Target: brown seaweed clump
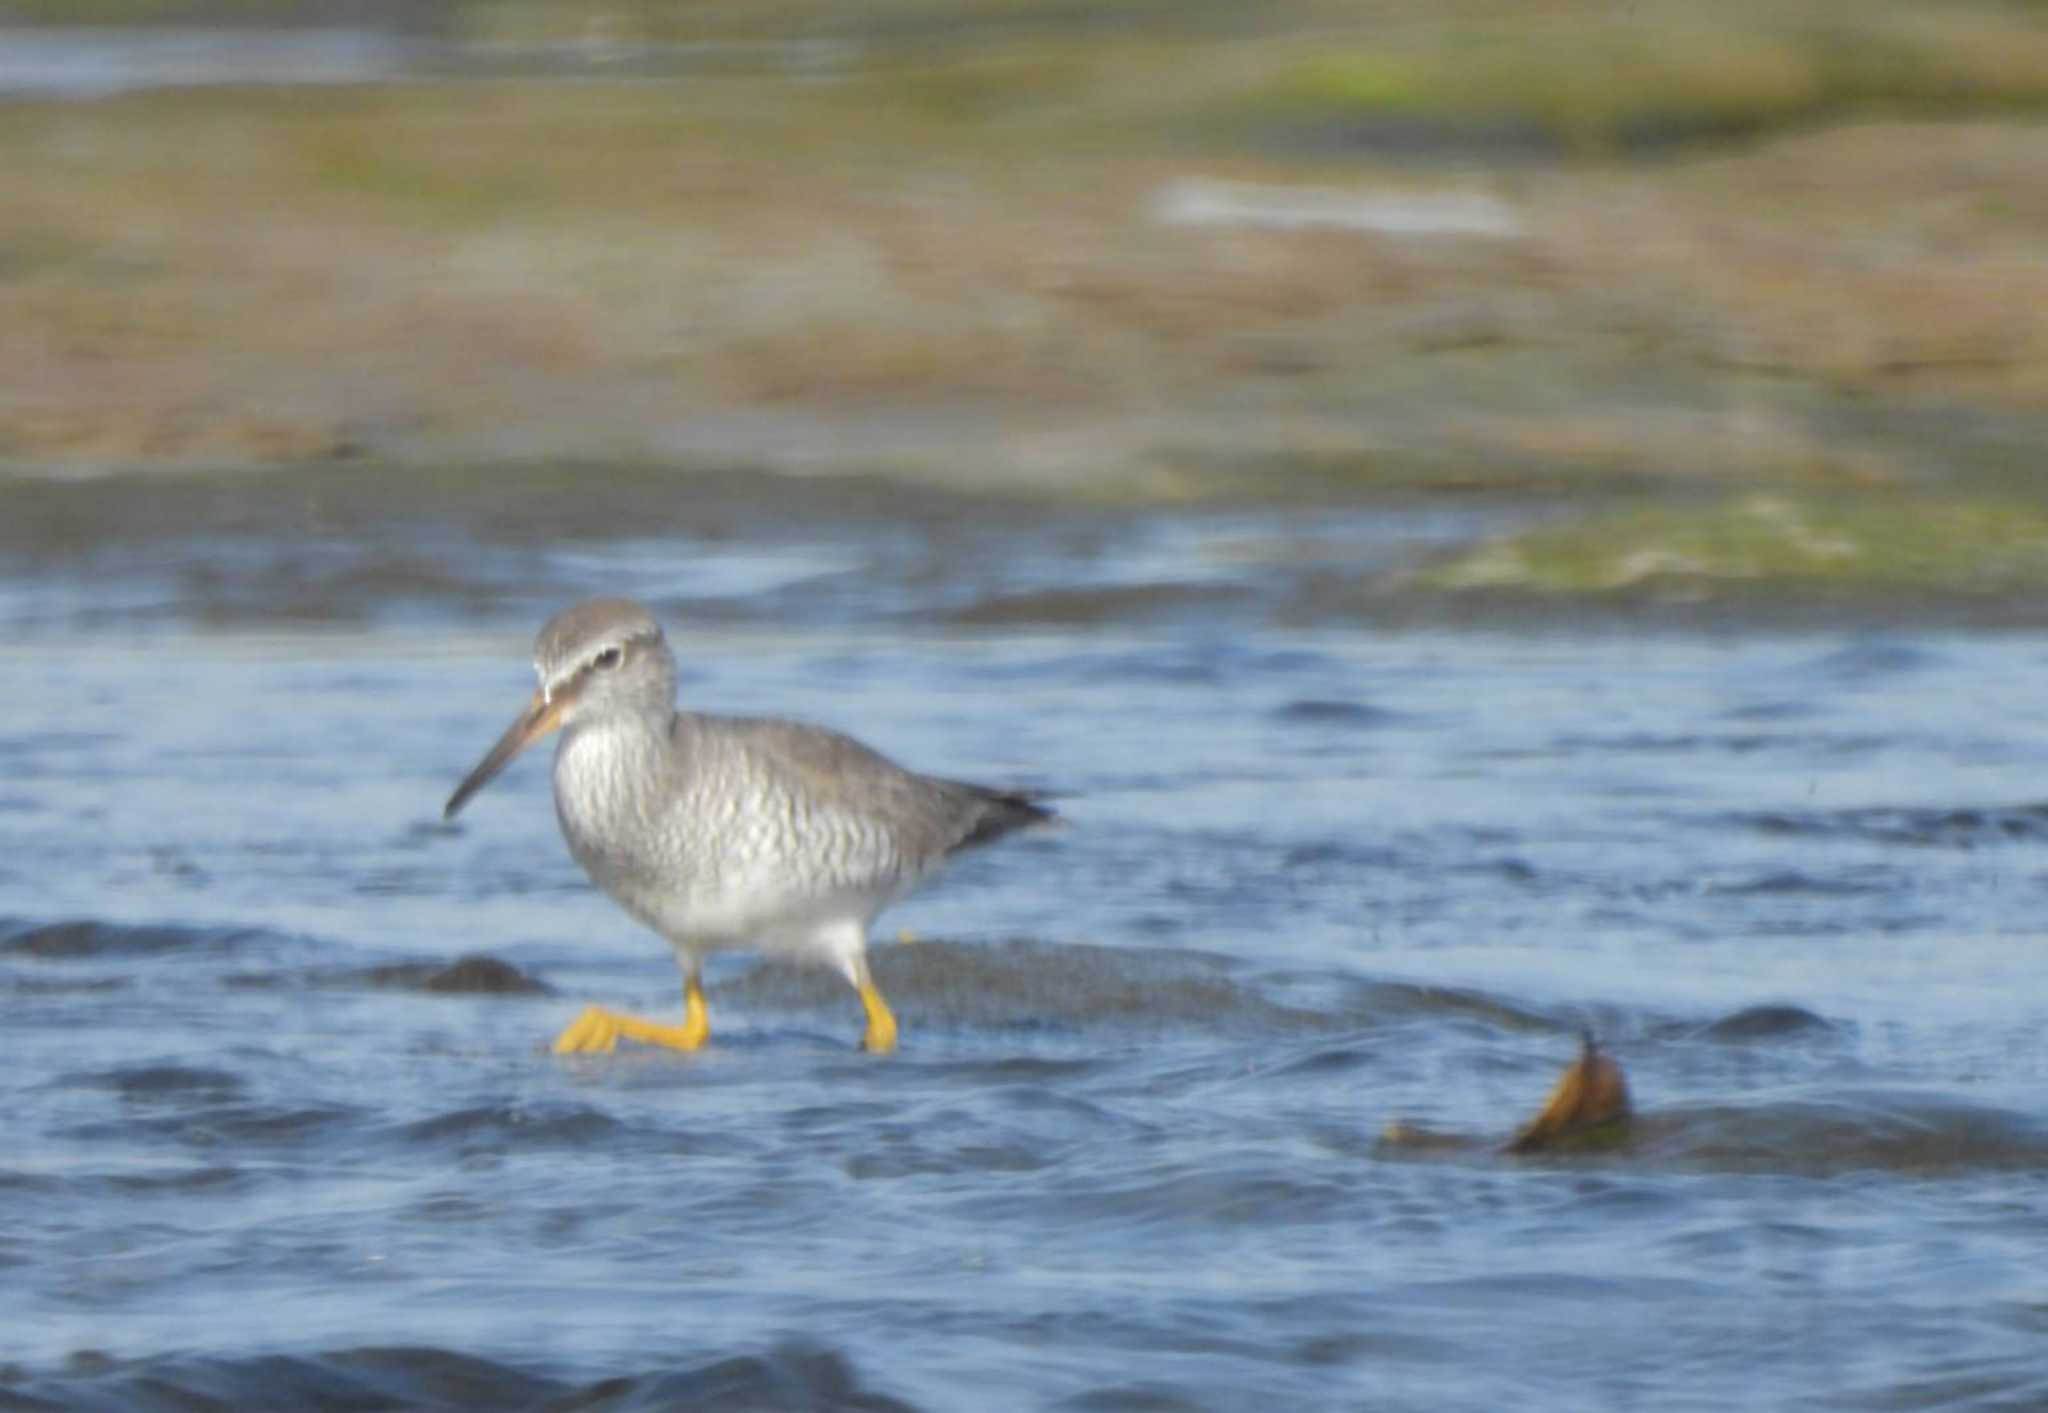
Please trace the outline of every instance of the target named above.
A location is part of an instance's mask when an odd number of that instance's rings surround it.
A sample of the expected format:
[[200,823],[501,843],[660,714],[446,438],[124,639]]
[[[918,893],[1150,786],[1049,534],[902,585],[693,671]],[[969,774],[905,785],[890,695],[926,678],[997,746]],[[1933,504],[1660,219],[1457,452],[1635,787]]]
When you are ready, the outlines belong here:
[[1604,1129],[1620,1130],[1631,1114],[1631,1102],[1625,1074],[1616,1060],[1600,1051],[1592,1034],[1583,1035],[1580,1055],[1565,1069],[1541,1111],[1503,1146],[1503,1152],[1519,1154],[1541,1151],[1568,1139],[1580,1137]]
[[[1547,1151],[1577,1140],[1619,1138],[1632,1112],[1628,1084],[1619,1062],[1601,1051],[1591,1033],[1584,1034],[1580,1054],[1565,1069],[1541,1110],[1497,1150],[1505,1154],[1525,1154]],[[1484,1148],[1485,1141],[1467,1135],[1429,1130],[1397,1119],[1386,1126],[1381,1135],[1381,1143],[1413,1153],[1449,1153]]]

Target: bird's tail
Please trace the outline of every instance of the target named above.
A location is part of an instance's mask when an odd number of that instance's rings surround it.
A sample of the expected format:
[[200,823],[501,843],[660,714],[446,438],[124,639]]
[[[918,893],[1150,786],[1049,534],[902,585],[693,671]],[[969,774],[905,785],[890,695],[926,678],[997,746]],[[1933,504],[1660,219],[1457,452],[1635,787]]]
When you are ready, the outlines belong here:
[[1046,797],[1044,792],[969,786],[980,805],[967,830],[953,847],[953,851],[975,848],[1022,829],[1056,823],[1060,819],[1055,810],[1039,802]]

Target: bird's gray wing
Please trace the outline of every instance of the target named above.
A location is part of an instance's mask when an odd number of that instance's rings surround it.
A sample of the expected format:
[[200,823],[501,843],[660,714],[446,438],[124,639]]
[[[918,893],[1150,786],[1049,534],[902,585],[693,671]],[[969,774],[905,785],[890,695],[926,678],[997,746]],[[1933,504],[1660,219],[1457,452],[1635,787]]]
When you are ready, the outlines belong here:
[[800,723],[763,718],[679,717],[677,731],[689,743],[685,755],[756,801],[761,817],[775,820],[783,848],[824,863],[838,884],[860,886],[914,878],[937,866],[948,854],[991,841],[1016,829],[1051,820],[1052,812],[1023,792],[1007,791],[915,773],[842,733]]

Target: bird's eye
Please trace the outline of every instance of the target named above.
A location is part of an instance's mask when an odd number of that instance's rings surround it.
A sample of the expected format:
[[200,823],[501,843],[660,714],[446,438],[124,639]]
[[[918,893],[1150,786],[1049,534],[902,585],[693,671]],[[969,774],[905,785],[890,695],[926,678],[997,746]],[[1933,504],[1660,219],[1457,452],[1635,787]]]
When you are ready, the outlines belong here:
[[619,666],[623,659],[623,651],[620,647],[614,646],[605,649],[596,655],[592,661],[594,667],[600,670],[609,671]]

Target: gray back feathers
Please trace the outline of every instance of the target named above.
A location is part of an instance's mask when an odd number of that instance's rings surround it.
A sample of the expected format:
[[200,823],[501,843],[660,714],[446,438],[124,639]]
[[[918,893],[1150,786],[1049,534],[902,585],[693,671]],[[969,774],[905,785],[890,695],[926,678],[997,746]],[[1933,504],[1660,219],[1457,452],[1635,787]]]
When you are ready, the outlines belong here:
[[954,852],[988,843],[1018,829],[1050,821],[1056,816],[1024,792],[1002,790],[911,772],[848,736],[818,727],[776,719],[713,716],[680,713],[671,730],[682,760],[709,769],[719,760],[770,797],[800,801],[799,809],[821,823],[835,819],[845,827],[869,831],[913,872],[923,872]]

